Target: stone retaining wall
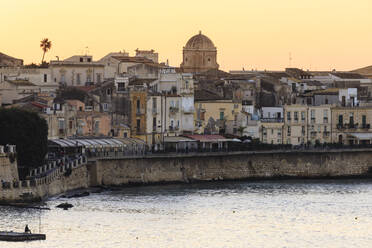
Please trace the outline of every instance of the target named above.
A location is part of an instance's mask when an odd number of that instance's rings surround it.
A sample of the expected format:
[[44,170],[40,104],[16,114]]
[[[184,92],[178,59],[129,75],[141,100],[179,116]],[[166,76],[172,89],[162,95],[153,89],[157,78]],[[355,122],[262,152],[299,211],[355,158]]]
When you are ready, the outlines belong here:
[[167,156],[148,156],[144,158],[112,159],[97,160],[94,164],[89,165],[92,185],[122,185],[135,183],[144,184],[151,183],[174,182],[206,181],[215,180],[234,180],[256,178],[275,178],[286,177],[309,178],[344,177],[367,177],[372,176],[372,150],[367,149],[365,150],[310,151],[303,151],[299,152],[295,151],[249,152],[238,152],[227,154],[195,154]]

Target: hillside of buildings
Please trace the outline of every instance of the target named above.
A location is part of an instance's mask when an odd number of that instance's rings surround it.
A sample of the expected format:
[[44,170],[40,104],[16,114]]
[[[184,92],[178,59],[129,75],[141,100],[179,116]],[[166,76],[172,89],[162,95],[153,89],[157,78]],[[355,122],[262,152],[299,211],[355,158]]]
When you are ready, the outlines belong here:
[[[369,76],[371,66],[350,72],[340,71],[305,71],[298,68],[286,68],[281,71],[221,71],[217,62],[217,50],[212,40],[200,33],[190,38],[184,48],[182,63],[178,66],[172,66],[167,63],[160,62],[158,53],[153,50],[136,50],[133,56],[126,52],[112,52],[97,60],[90,55],[75,55],[65,59],[52,60],[42,66],[24,66],[19,60],[0,64],[0,104],[5,108],[18,108],[38,113],[48,123],[48,137],[50,141],[57,141],[61,139],[105,139],[109,138],[126,139],[145,146],[148,151],[163,151],[169,148],[177,150],[189,150],[196,141],[204,146],[222,148],[222,140],[245,141],[275,145],[300,146],[312,146],[322,144],[340,144],[345,145],[372,144],[372,80]],[[13,59],[9,56],[4,56],[9,61]]]

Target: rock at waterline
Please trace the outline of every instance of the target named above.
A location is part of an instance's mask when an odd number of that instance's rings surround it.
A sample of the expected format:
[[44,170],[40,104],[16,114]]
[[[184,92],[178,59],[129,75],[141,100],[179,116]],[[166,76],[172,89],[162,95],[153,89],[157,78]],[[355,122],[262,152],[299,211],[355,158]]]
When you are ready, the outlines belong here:
[[73,207],[73,205],[68,203],[62,203],[60,204],[55,207],[60,208],[61,208],[65,210],[69,210],[68,209]]

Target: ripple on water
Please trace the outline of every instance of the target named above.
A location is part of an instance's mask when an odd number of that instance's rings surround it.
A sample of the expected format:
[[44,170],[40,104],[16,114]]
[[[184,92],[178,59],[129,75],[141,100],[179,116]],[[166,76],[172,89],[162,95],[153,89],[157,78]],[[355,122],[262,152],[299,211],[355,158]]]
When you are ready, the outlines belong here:
[[[40,230],[47,234],[47,241],[27,243],[27,247],[143,247],[372,247],[372,235],[370,235],[372,196],[372,185],[370,180],[320,180],[294,181],[287,181],[222,182],[188,185],[170,185],[124,188],[118,191],[95,194],[83,198],[67,199],[54,198],[47,202],[50,211],[42,211],[4,207],[0,207],[1,230],[22,230],[27,222],[36,233],[41,220]],[[75,207],[68,211],[55,208],[56,205],[66,201],[72,203]],[[6,243],[6,247],[25,247],[24,244],[16,244]],[[0,241],[0,247],[4,247]]]

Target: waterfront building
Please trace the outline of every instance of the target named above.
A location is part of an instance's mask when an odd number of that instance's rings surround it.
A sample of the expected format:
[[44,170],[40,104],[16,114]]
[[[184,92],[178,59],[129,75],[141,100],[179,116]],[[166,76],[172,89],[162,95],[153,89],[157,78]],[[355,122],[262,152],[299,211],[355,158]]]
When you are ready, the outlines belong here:
[[260,128],[260,135],[259,137],[261,142],[269,144],[283,144],[283,132],[284,124],[283,111],[283,107],[262,107],[261,109]]
[[136,88],[138,89],[132,89],[129,91],[130,111],[130,117],[129,122],[130,120],[131,133],[132,137],[141,139],[145,141],[147,144],[146,140],[147,136],[146,135],[146,123],[147,125],[146,117],[147,111],[146,113],[147,107],[147,98],[148,92],[144,89],[140,89]]
[[183,60],[179,68],[184,72],[189,72],[193,73],[202,72],[210,70],[216,70],[220,67],[217,63],[217,49],[214,45],[212,41],[206,36],[199,32],[200,33],[190,38],[186,44],[183,48]]
[[307,115],[308,107],[305,105],[284,105],[284,132],[283,140],[285,144],[300,145],[304,145],[308,142],[307,135]]
[[196,90],[195,93],[195,120],[196,132],[201,134],[203,133],[208,134],[225,133],[227,126],[229,122],[233,123],[238,119],[238,115],[242,110],[242,106],[241,102],[236,102],[231,99],[226,99],[215,93],[207,90]]
[[323,105],[319,106],[309,106],[307,114],[308,115],[307,120],[307,125],[308,129],[307,134],[308,135],[307,139],[312,145],[317,144],[330,143],[332,142],[331,129],[331,105]]
[[348,145],[359,144],[371,144],[372,138],[372,131],[371,127],[372,119],[372,107],[344,107],[338,106],[331,109],[332,113],[332,142],[342,144]]
[[283,130],[284,124],[283,119],[272,119],[272,121],[266,118],[266,119],[261,120],[260,125],[260,140],[262,143],[271,144],[283,144]]

